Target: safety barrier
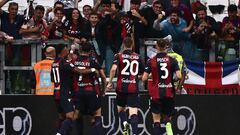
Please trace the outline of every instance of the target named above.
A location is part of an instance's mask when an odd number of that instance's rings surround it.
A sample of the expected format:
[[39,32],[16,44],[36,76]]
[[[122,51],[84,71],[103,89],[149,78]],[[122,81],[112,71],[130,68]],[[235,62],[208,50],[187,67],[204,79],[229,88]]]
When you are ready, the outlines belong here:
[[[30,84],[32,76],[31,71],[33,69],[33,65],[38,61],[42,59],[42,52],[47,45],[51,45],[56,46],[54,45],[64,44],[68,45],[72,43],[62,40],[50,40],[43,42],[39,40],[16,40],[10,43],[0,43],[0,94],[30,94]],[[220,40],[212,41],[211,47],[209,51],[209,61],[218,61],[229,60],[234,59],[239,57],[239,52],[240,47],[238,42],[232,42]],[[147,39],[143,39],[142,45],[140,51],[141,49],[141,54],[145,60],[148,52],[147,48],[155,46],[157,38],[149,38]]]
[[[239,134],[240,123],[239,125],[240,118],[239,116],[240,110],[239,106],[240,104],[240,96],[228,96],[224,95],[214,96],[196,96],[182,95],[180,96],[176,96],[175,116],[173,118],[173,128],[174,134],[187,135],[211,135],[219,134],[217,135]],[[53,98],[50,96],[17,95],[16,95],[2,95],[0,98],[0,134],[7,135],[14,135],[19,134],[30,135],[50,135],[55,133],[55,124],[58,115]],[[108,93],[102,100],[102,106],[103,118],[102,118],[104,130],[104,135],[112,135],[114,134],[119,135],[122,131],[116,111],[115,93]],[[149,97],[143,92],[140,97],[139,120],[138,129],[139,127],[139,135],[152,135],[152,118],[151,113],[149,110]],[[84,135],[89,135],[90,123],[88,122],[89,118],[84,116]],[[75,133],[76,129],[74,129],[72,135],[76,135]]]

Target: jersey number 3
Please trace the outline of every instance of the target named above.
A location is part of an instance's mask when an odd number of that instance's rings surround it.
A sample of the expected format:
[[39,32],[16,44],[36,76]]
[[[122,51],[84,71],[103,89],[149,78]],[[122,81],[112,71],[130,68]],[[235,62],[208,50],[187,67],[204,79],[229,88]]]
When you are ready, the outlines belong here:
[[169,72],[167,68],[167,63],[160,63],[161,68],[159,69],[162,71],[164,71],[164,75],[161,76],[162,79],[164,79],[168,78]]
[[[129,60],[125,59],[123,61],[124,65],[125,63],[126,65],[121,72],[122,75],[131,75],[129,74],[136,76],[138,74],[139,66],[139,62],[136,60],[134,60],[130,62]],[[128,72],[127,70],[130,68],[130,69]],[[134,69],[135,67],[135,71]]]

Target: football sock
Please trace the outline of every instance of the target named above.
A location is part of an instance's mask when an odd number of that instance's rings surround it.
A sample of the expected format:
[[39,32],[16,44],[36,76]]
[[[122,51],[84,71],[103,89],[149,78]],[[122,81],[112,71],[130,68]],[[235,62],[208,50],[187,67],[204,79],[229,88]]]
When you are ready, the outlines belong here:
[[167,122],[166,127],[167,135],[173,135],[172,127],[170,122]]
[[122,123],[126,121],[127,121],[127,113],[125,111],[121,111],[120,113],[119,111],[119,116],[122,122]]
[[153,131],[154,135],[160,135],[161,133],[160,129],[161,127],[160,123],[159,122],[155,122],[153,126]]
[[134,114],[131,116],[131,117],[130,121],[132,129],[132,131],[133,135],[137,135],[138,133],[138,115]]
[[67,118],[68,119],[66,119],[62,122],[61,126],[58,131],[58,133],[62,135],[66,135],[71,128],[72,124],[72,120]]
[[74,123],[77,129],[77,135],[83,135],[83,120],[80,118],[79,118],[75,120]]
[[102,133],[102,120],[101,116],[97,116],[95,117],[95,121],[92,125],[92,135],[101,135]]

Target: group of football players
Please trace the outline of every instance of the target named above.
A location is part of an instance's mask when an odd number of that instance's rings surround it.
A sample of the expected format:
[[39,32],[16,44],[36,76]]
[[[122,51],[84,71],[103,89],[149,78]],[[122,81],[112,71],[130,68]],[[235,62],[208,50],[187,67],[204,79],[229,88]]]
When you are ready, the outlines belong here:
[[[82,123],[78,118],[86,114],[92,116],[91,125],[91,134],[96,135],[103,134],[101,107],[101,98],[107,90],[113,90],[113,78],[117,76],[116,97],[117,110],[122,124],[124,128],[124,134],[138,135],[138,111],[140,98],[139,95],[139,85],[141,80],[143,85],[147,80],[151,79],[148,83],[147,88],[151,99],[150,109],[152,113],[153,121],[153,135],[160,135],[166,133],[169,135],[173,134],[171,126],[171,119],[174,109],[174,97],[175,93],[174,76],[178,79],[183,78],[179,68],[177,60],[166,53],[166,48],[169,44],[169,41],[164,39],[159,39],[156,44],[157,53],[154,57],[149,59],[145,64],[139,55],[133,51],[132,52],[133,44],[132,38],[128,37],[123,40],[123,49],[115,55],[112,67],[109,74],[109,79],[107,83],[106,76],[103,69],[96,58],[92,54],[92,47],[90,43],[83,43],[79,49],[68,50],[67,46],[60,45],[56,47],[56,57],[52,66],[51,77],[55,87],[54,95],[59,114],[59,123],[56,135],[67,135],[71,129],[72,124],[76,124],[79,131],[82,130]],[[162,122],[166,124],[165,128],[160,126]],[[127,114],[126,110],[130,111]],[[131,131],[129,130],[131,125]]]

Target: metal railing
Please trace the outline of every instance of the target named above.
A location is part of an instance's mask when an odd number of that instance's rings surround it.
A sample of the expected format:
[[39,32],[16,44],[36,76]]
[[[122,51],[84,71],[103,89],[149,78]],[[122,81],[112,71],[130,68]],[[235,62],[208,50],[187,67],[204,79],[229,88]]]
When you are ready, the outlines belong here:
[[[71,43],[67,41],[61,40],[50,40],[43,42],[39,40],[16,40],[10,43],[3,43],[5,42],[0,43],[0,94],[30,94],[30,86],[32,74],[31,74],[34,64],[42,59],[42,54],[46,46],[55,46],[61,44],[70,45]],[[219,40],[217,41],[212,41],[212,46],[209,50],[209,60],[214,62],[215,61],[219,61],[235,59],[240,57],[239,51],[240,47],[239,46],[239,42],[232,42]],[[156,43],[157,38],[152,38],[150,39],[144,39],[143,42],[144,48],[141,53],[146,60],[147,54],[147,47],[153,47]]]
[[30,83],[31,83],[33,66],[34,64],[42,59],[44,48],[46,48],[46,46],[56,46],[60,44],[70,45],[70,42],[63,40],[52,40],[44,41],[44,42],[40,40],[14,40],[14,41],[10,43],[6,43],[2,42],[0,44],[0,67],[1,65],[0,72],[0,88],[1,94],[30,94],[31,90]]

